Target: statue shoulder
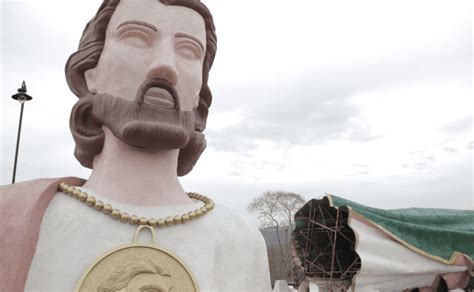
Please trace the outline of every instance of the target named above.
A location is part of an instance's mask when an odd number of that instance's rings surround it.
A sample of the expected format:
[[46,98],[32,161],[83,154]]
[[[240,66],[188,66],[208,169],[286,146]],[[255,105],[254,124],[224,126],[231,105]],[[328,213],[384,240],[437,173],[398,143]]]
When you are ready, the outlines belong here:
[[27,277],[28,270],[35,251],[38,238],[41,221],[47,207],[52,198],[57,191],[60,182],[64,182],[76,185],[82,185],[84,180],[72,177],[66,178],[39,179],[17,183],[9,185],[0,186],[0,211],[3,219],[0,223],[0,234],[9,236],[4,236],[0,237],[0,248],[3,253],[2,261],[4,264],[0,265],[0,290],[5,291],[22,291]]
[[41,178],[39,179],[31,180],[19,182],[13,184],[9,184],[0,186],[0,194],[3,195],[8,195],[16,193],[25,192],[35,190],[46,187],[50,184],[56,180],[58,180],[58,178]]
[[42,216],[46,208],[54,195],[57,191],[60,182],[64,182],[76,185],[82,185],[85,180],[73,177],[65,177],[61,178],[49,178],[26,181],[8,185],[0,186],[0,211],[8,222],[14,222],[18,221],[28,225],[30,220],[37,220],[41,221]]
[[31,201],[39,200],[42,196],[56,193],[59,183],[64,182],[74,185],[82,185],[84,182],[84,180],[79,178],[73,177],[63,177],[61,178],[44,178],[20,182],[18,183],[0,186],[0,204],[4,204],[13,203],[17,201],[21,201],[23,205],[27,205]]
[[264,239],[257,227],[252,225],[248,222],[240,215],[228,208],[220,205],[217,205],[215,209],[215,213],[212,219],[213,219],[219,232],[221,232],[224,237],[249,244],[250,242],[259,244],[262,243],[264,244]]
[[238,214],[223,206],[217,205],[214,211],[216,211],[213,217],[209,218],[215,222],[218,242],[216,244],[219,256],[216,260],[216,266],[221,267],[222,272],[233,275],[232,280],[227,280],[220,290],[223,291],[271,291],[270,278],[266,245],[263,236],[257,227],[249,223]]
[[260,261],[267,262],[267,251],[265,241],[260,231],[256,226],[251,224],[240,215],[226,207],[217,205],[214,211],[216,211],[212,219],[215,225],[215,232],[219,234],[216,238],[219,240],[218,244],[221,249],[234,251],[238,250],[248,256],[240,259],[242,260],[249,261]]

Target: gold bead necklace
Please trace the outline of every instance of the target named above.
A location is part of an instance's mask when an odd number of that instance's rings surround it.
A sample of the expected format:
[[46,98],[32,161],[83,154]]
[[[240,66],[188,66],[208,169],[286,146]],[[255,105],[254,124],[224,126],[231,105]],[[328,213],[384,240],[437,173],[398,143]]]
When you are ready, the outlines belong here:
[[159,228],[172,225],[184,223],[202,216],[213,209],[215,205],[212,199],[200,194],[191,192],[186,194],[192,199],[196,199],[206,204],[200,208],[181,215],[177,215],[173,217],[159,218],[157,219],[153,218],[139,217],[136,215],[130,215],[127,213],[114,208],[109,204],[105,204],[101,201],[96,199],[85,192],[83,192],[76,188],[65,183],[61,183],[59,186],[59,190],[71,196],[105,214],[110,216],[114,219],[119,220],[124,223],[128,223],[132,225],[147,225]]

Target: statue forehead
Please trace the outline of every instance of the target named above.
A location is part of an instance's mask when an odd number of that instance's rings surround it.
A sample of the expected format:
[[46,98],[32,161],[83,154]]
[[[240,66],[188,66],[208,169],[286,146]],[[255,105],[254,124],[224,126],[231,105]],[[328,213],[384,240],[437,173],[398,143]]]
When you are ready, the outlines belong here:
[[199,13],[189,8],[181,6],[166,5],[157,0],[121,0],[118,5],[107,28],[108,32],[116,29],[122,23],[126,21],[140,21],[148,23],[158,28],[159,31],[174,33],[179,32],[191,35],[199,39],[206,47],[206,35],[204,19]]

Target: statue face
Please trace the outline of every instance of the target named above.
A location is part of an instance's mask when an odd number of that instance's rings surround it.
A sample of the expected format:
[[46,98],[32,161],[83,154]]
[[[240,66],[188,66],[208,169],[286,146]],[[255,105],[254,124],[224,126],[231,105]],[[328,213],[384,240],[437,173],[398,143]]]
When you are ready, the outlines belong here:
[[[133,101],[138,97],[137,92],[142,88],[142,102],[152,108],[169,109],[174,108],[183,111],[190,111],[197,106],[202,82],[202,69],[206,45],[206,37],[204,20],[196,11],[180,6],[167,6],[156,0],[121,0],[108,25],[104,49],[96,67],[87,71],[85,75],[87,84],[91,92],[110,95]],[[161,82],[143,87],[143,82],[154,78],[163,81],[168,86],[161,86]]]
[[[157,150],[179,149],[177,174],[182,177],[192,169],[206,145],[206,141],[202,133],[205,129],[207,116],[212,99],[212,95],[207,82],[216,51],[216,37],[213,19],[207,7],[199,1],[177,0],[160,0],[170,4],[166,7],[158,0],[124,0],[118,1],[106,0],[100,7],[97,13],[86,25],[77,51],[70,56],[66,64],[66,76],[69,87],[80,98],[71,112],[70,126],[76,145],[74,153],[81,164],[92,169],[94,157],[101,152],[107,137],[103,129],[107,128],[124,143],[144,149]],[[201,56],[199,50],[205,47],[205,55]]]

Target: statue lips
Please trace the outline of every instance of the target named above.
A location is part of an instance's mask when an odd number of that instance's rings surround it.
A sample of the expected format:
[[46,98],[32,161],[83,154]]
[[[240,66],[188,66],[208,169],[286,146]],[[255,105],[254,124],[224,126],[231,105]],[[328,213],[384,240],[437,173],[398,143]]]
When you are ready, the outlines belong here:
[[170,93],[166,90],[162,88],[156,87],[152,87],[146,91],[144,98],[144,103],[149,105],[152,106],[160,108],[166,108],[170,109],[174,108],[174,102],[173,98]]
[[144,81],[141,85],[137,92],[136,99],[139,105],[144,103],[150,106],[159,108],[170,109],[174,108],[179,110],[180,108],[179,98],[176,90],[170,82],[165,79],[161,78],[152,78]]

